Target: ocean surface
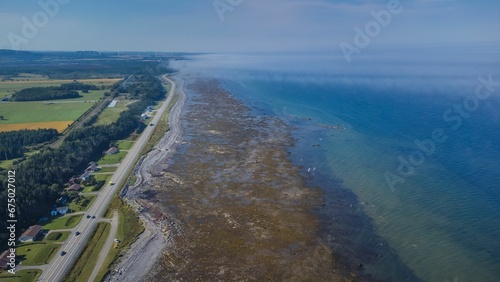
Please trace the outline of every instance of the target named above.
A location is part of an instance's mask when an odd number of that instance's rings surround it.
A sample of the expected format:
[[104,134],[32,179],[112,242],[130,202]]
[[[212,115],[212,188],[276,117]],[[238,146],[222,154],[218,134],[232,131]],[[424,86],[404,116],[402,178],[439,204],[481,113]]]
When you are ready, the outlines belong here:
[[472,47],[468,48],[407,49],[403,50],[367,50],[350,65],[339,56],[326,54],[279,54],[201,55],[174,66],[184,71],[218,78],[224,87],[251,107],[255,115],[273,115],[285,120],[291,127],[296,143],[290,150],[293,161],[302,168],[303,175],[312,186],[325,191],[325,206],[317,213],[323,224],[322,236],[333,248],[341,260],[369,274],[378,281],[500,281],[500,51],[491,47]]

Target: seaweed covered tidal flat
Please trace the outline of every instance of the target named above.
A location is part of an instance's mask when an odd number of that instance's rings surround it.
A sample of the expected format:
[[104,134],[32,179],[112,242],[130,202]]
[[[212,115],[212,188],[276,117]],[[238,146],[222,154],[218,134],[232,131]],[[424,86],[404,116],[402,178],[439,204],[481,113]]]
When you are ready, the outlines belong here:
[[184,116],[184,143],[163,172],[152,178],[152,190],[148,193],[173,224],[171,243],[147,280],[158,281],[212,281],[216,280],[293,281],[356,281],[356,274],[350,272],[338,262],[328,246],[319,238],[319,224],[314,211],[323,204],[322,193],[317,189],[307,187],[297,168],[289,161],[287,148],[293,144],[288,127],[276,118],[251,116],[251,110],[221,88],[217,81],[205,79],[196,79],[187,85],[190,98]]

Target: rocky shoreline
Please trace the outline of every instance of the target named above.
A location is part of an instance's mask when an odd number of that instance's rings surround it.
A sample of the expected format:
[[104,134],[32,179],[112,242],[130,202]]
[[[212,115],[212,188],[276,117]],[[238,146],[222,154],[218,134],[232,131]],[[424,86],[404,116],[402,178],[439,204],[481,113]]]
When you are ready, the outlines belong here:
[[[278,119],[271,117],[256,117],[251,115],[251,110],[220,87],[217,81],[205,79],[197,79],[188,85],[191,96],[184,115],[184,145],[179,146],[177,154],[154,165],[157,170],[134,197],[148,223],[150,233],[137,241],[137,245],[156,240],[148,249],[156,249],[156,254],[163,252],[156,263],[141,274],[142,281],[225,281],[229,280],[288,281],[356,281],[358,276],[342,265],[320,237],[320,226],[315,212],[323,203],[321,190],[308,187],[299,170],[289,159],[287,147],[294,145],[288,127]],[[133,246],[130,252],[148,252]]]

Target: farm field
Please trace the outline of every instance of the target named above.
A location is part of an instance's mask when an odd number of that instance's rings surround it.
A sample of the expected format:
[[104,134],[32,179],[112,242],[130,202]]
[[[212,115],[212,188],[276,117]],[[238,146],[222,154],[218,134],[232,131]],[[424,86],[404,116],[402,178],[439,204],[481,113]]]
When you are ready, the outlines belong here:
[[5,119],[0,121],[0,132],[24,129],[54,128],[61,132],[95,104],[89,101],[96,101],[102,98],[107,90],[95,90],[85,94],[80,94],[84,96],[76,99],[68,99],[53,101],[14,102],[8,102],[0,103],[0,113]]
[[[44,77],[40,76],[40,78],[35,77],[34,79],[26,78],[25,79],[15,78],[14,81],[0,81],[0,97],[9,96],[15,91],[27,88],[34,87],[60,86],[61,84],[74,82],[71,80],[49,80]],[[92,84],[98,86],[110,86],[122,79],[82,79],[76,81],[87,84]],[[17,82],[15,79],[20,79]],[[31,79],[27,82],[26,79]]]
[[98,120],[96,121],[96,125],[107,125],[112,123],[118,120],[120,113],[121,113],[127,110],[128,108],[127,106],[134,102],[134,100],[118,100],[118,101],[115,107],[110,108],[106,108],[99,116]]

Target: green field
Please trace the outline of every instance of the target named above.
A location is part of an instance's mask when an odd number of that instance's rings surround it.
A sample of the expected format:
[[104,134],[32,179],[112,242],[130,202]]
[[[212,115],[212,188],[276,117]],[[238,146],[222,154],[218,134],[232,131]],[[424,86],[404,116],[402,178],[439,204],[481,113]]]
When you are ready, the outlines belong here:
[[97,162],[101,165],[112,164],[117,164],[121,162],[125,157],[127,153],[127,152],[120,151],[119,153],[111,155],[106,155]]
[[122,140],[117,142],[117,146],[119,150],[130,150],[136,142],[130,141]]
[[54,242],[63,242],[69,237],[70,231],[59,231],[57,232],[52,232],[45,237],[46,242],[47,241]]
[[22,260],[22,265],[42,265],[48,263],[52,257],[56,254],[59,249],[61,245],[53,243],[34,243],[32,244],[28,244],[24,245],[24,244],[16,248],[17,259]]
[[98,120],[96,121],[96,125],[107,125],[112,123],[118,120],[120,114],[128,109],[127,105],[128,105],[134,101],[132,100],[118,100],[118,101],[115,107],[111,108],[106,108],[99,116]]
[[0,281],[5,282],[35,282],[41,274],[42,272],[41,270],[31,269],[27,269],[25,270],[20,270],[15,273],[17,274],[11,274],[7,272],[4,272],[0,273]]
[[[69,209],[75,211],[75,212],[86,211],[92,204],[96,197],[95,195],[84,195],[82,200],[78,201],[80,202],[78,203],[73,202],[69,204]],[[93,192],[91,191],[90,191],[88,192]]]
[[73,121],[77,119],[86,111],[92,107],[93,103],[78,102],[76,103],[63,103],[47,104],[47,102],[41,101],[36,102],[16,102],[0,103],[0,114],[3,115],[6,120],[0,120],[0,125],[41,122],[62,121]]
[[61,217],[55,218],[51,220],[43,226],[43,229],[70,229],[75,227],[83,216],[84,215],[80,214],[78,215],[65,216]]

